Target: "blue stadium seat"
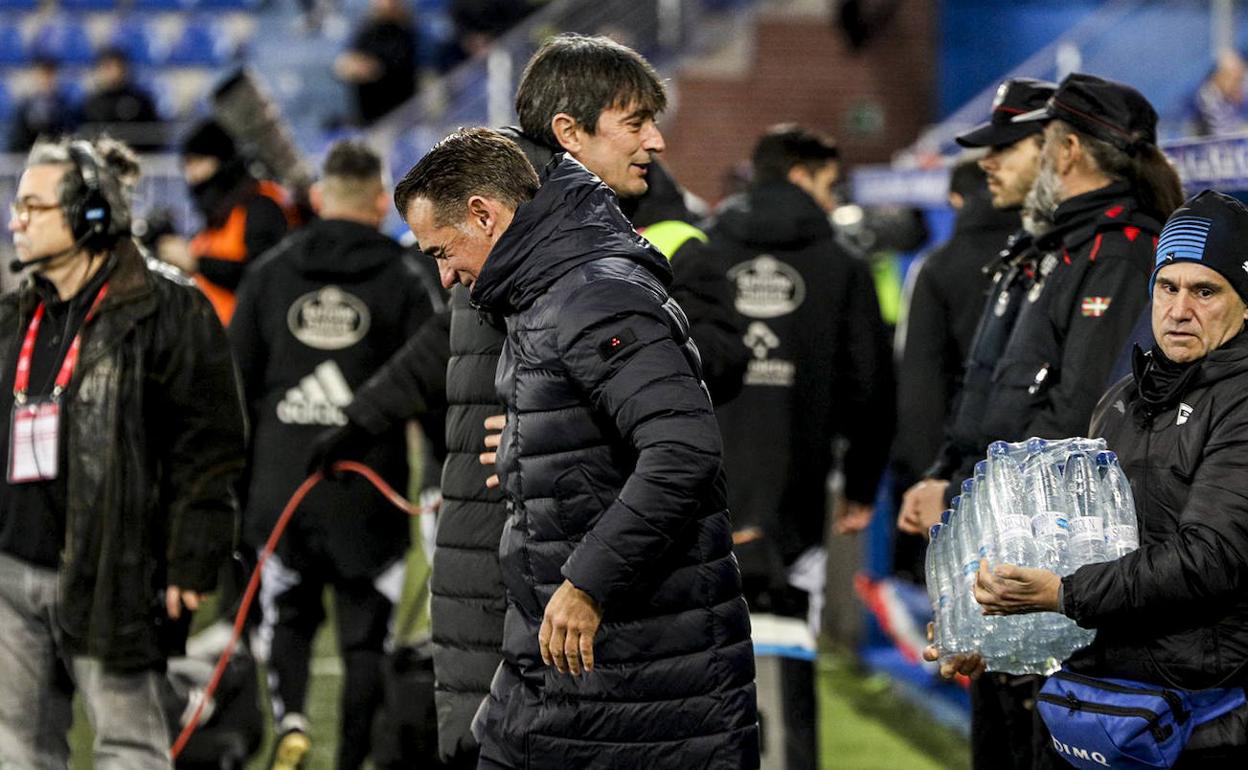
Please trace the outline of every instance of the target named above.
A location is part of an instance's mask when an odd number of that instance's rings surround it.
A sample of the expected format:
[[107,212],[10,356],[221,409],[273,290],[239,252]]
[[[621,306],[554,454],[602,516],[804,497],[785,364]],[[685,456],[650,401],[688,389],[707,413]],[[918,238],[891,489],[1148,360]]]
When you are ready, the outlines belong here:
[[210,21],[191,19],[187,23],[181,34],[171,48],[165,61],[166,65],[183,66],[217,66],[225,63],[228,57],[221,34]]
[[24,11],[31,10],[35,10],[38,6],[39,0],[0,0],[0,10],[20,10]]
[[137,66],[148,66],[161,63],[160,52],[154,43],[152,35],[147,25],[138,19],[127,18],[120,21],[109,38],[109,44],[124,51],[130,59],[131,63]]
[[59,0],[58,5],[62,10],[74,12],[96,12],[111,11],[115,10],[118,4],[117,0]]
[[7,124],[12,117],[15,106],[14,101],[2,81],[0,81],[0,124]]
[[25,65],[29,59],[27,47],[15,19],[5,17],[0,19],[0,64],[9,65]]
[[253,10],[259,6],[261,0],[198,0],[195,8],[203,10],[215,10],[219,11],[226,10]]
[[167,11],[181,11],[186,10],[194,5],[194,0],[132,0],[131,7],[135,10],[154,12]]
[[94,52],[88,35],[82,24],[75,20],[66,18],[48,20],[48,22],[36,32],[29,49],[33,56],[44,56],[56,59],[63,64],[88,64],[94,60]]

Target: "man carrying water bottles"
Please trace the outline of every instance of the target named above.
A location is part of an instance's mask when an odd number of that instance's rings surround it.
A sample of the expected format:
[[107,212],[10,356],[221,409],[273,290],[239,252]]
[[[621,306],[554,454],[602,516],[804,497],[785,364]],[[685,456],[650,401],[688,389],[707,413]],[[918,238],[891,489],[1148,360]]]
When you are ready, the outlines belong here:
[[[1086,565],[1064,578],[1042,569],[981,565],[974,597],[990,615],[1040,611],[1061,612],[1097,634],[1092,644],[1075,652],[1063,668],[1076,673],[1117,678],[1178,690],[1243,687],[1248,680],[1248,505],[1243,479],[1248,465],[1248,334],[1243,334],[1248,301],[1248,209],[1231,197],[1205,190],[1173,213],[1161,235],[1151,280],[1153,349],[1134,348],[1133,374],[1115,385],[1102,399],[1093,416],[1091,433],[1105,438],[1132,484],[1141,548],[1111,561]],[[1248,706],[1242,706],[1195,728],[1174,768],[1240,768],[1248,766]],[[960,659],[961,669],[970,673],[978,661]]]

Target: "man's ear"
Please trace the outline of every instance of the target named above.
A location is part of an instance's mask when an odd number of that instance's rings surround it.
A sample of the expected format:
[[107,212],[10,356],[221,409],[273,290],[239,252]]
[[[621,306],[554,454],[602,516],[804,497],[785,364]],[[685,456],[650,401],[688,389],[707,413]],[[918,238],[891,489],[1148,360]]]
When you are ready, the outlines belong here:
[[574,155],[582,150],[582,130],[578,122],[568,114],[559,112],[551,120],[551,130],[559,145],[566,151]]
[[494,231],[498,224],[497,210],[492,201],[479,195],[474,195],[468,199],[468,221],[471,226],[477,226],[482,228],[487,236],[492,236]]
[[309,201],[312,207],[313,211],[319,215],[323,207],[323,187],[322,183],[318,181],[313,183],[309,189]]
[[1086,163],[1090,161],[1086,150],[1079,136],[1071,130],[1062,137],[1060,145],[1056,149],[1056,169],[1060,175],[1064,175],[1077,165],[1081,163]]

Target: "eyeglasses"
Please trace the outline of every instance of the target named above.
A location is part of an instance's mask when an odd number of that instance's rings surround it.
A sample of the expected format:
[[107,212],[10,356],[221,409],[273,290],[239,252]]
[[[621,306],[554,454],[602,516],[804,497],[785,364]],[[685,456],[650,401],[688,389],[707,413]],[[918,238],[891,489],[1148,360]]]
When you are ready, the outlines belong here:
[[58,203],[51,204],[39,203],[22,200],[18,200],[10,204],[9,210],[11,218],[15,219],[24,225],[28,224],[33,213],[52,210],[61,209],[62,205]]

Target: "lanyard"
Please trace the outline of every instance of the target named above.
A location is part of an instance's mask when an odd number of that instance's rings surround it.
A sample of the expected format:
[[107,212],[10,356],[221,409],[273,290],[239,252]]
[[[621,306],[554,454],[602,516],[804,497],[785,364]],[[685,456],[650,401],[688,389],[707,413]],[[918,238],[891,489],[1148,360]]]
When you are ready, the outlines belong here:
[[[25,403],[29,386],[31,362],[39,328],[45,313],[45,303],[41,301],[34,313],[19,353],[14,388],[15,400],[19,405]],[[58,398],[68,386],[77,363],[81,345],[82,328],[93,319],[108,291],[108,285],[106,281],[101,287],[79,330],[75,335],[66,354],[56,378],[52,394],[53,399]]]

